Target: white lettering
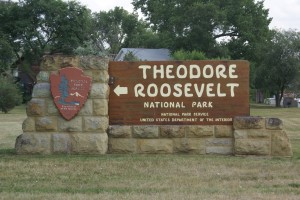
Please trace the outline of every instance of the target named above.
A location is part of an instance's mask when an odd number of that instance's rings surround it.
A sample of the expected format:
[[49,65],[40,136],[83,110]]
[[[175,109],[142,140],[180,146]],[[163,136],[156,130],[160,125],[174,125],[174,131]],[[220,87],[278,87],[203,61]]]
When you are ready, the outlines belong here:
[[147,69],[151,69],[151,66],[149,65],[140,65],[138,68],[143,70],[143,79],[147,79],[147,72],[146,74]]
[[218,78],[222,77],[223,78],[227,78],[227,75],[225,74],[226,68],[225,66],[220,64],[220,66],[219,64],[216,68],[216,77]]
[[235,64],[231,64],[229,67],[229,78],[235,79],[233,78],[238,78],[238,75],[234,75],[236,69],[236,65]]
[[201,84],[201,87],[199,91],[198,84],[194,84],[195,91],[198,97],[202,97],[204,90],[205,84]]
[[[171,88],[169,84],[165,83],[163,84],[162,85],[160,89],[160,92],[162,97],[169,97],[171,93]],[[166,87],[167,92],[164,92],[165,90]]]
[[[203,77],[206,78],[212,78],[214,75],[214,70],[212,66],[210,65],[205,65],[203,69]],[[210,72],[209,73],[207,72],[209,69]]]
[[170,79],[174,79],[176,77],[173,75],[170,74],[174,71],[172,71],[174,66],[172,65],[167,65],[166,70],[166,78]]
[[164,66],[162,65],[161,64],[159,70],[157,65],[154,65],[153,70],[153,78],[156,79],[157,79],[157,74],[160,74],[160,78],[163,79],[164,77]]
[[174,86],[174,90],[177,92],[173,92],[173,95],[176,97],[181,97],[182,95],[182,84],[175,84]]
[[220,97],[225,97],[226,95],[226,93],[222,93],[221,90],[221,85],[219,82],[217,85],[217,96]]
[[[149,97],[156,97],[158,93],[158,88],[156,84],[150,84],[147,89],[147,93]],[[150,91],[153,90],[153,92]]]
[[221,84],[222,83],[207,83],[195,84],[189,83],[183,84],[177,83],[173,85],[168,84],[170,83],[165,83],[160,86],[154,83],[152,83],[145,87],[143,84],[139,83],[134,86],[134,92],[135,97],[155,97],[159,96],[164,97],[171,97],[169,96],[178,97],[195,97],[193,96],[201,97],[205,95],[208,97],[225,97],[230,95],[231,97],[235,97],[235,88],[239,87],[239,83],[227,83],[226,85],[227,89],[223,88]]
[[195,79],[200,78],[201,74],[200,67],[197,65],[192,64],[191,66],[190,64],[190,79]]
[[215,95],[216,94],[212,93],[213,89],[212,87],[214,86],[214,83],[208,83],[206,88],[207,96],[208,97],[215,97]]
[[189,93],[191,89],[190,87],[193,85],[191,83],[187,83],[186,85],[185,83],[184,90],[185,97],[193,97],[193,94],[191,93]]
[[234,97],[235,95],[234,89],[235,87],[239,87],[239,84],[235,83],[229,83],[225,86],[230,87],[230,91],[231,97]]
[[[188,72],[187,67],[183,65],[179,65],[177,68],[177,77],[181,79],[183,79],[187,78],[187,74]],[[180,71],[183,71],[183,74],[180,73]]]
[[136,97],[140,97],[138,96],[145,97],[145,94],[143,93],[144,87],[142,84],[136,84],[134,87],[135,98]]

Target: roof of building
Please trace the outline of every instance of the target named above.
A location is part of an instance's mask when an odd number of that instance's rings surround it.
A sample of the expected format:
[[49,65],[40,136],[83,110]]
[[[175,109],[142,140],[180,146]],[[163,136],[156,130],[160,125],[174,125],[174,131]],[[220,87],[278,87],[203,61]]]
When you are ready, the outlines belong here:
[[122,48],[116,56],[114,60],[117,61],[124,61],[124,58],[126,54],[130,53],[130,52],[140,60],[143,61],[164,61],[171,60],[170,53],[169,49],[155,49],[137,48]]

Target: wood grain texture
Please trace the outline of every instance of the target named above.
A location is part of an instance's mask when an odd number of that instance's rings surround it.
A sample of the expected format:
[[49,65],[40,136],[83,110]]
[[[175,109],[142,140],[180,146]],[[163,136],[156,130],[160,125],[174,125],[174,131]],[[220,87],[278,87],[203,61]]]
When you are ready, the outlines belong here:
[[[233,116],[249,116],[249,63],[246,61],[234,61],[207,60],[203,61],[172,61],[110,62],[109,66],[110,84],[109,111],[110,125],[231,125]],[[117,94],[113,91],[118,87],[127,88],[129,94]]]

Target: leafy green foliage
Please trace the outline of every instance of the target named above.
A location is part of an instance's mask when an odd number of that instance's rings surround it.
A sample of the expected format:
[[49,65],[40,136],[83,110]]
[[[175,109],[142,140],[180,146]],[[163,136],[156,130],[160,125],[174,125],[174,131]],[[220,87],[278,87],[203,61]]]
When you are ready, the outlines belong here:
[[157,35],[148,28],[146,23],[141,20],[139,20],[137,15],[128,13],[129,12],[122,8],[116,7],[112,10],[107,11],[101,11],[98,13],[94,13],[93,18],[94,22],[93,33],[93,37],[94,43],[100,51],[107,51],[112,54],[116,54],[123,47],[127,47],[136,48],[140,47],[147,48],[153,48],[158,47],[160,43]]
[[0,76],[0,108],[2,112],[6,113],[12,109],[17,105],[21,104],[22,100],[22,97],[18,88],[11,80],[7,77]]
[[129,51],[128,53],[124,55],[124,57],[123,61],[139,61],[139,58],[133,53],[135,52]]
[[13,52],[13,50],[11,46],[8,42],[7,40],[0,36],[0,75],[4,73],[9,69],[13,62],[15,58],[15,56]]
[[[269,35],[269,30],[268,26],[271,20],[268,17],[268,10],[263,8],[263,2],[251,0],[213,0],[209,1],[205,0],[192,0],[188,1],[184,0],[133,0],[133,4],[136,10],[140,10],[145,16],[152,28],[159,33],[161,37],[167,44],[171,50],[175,50],[182,49],[191,51],[196,50],[205,52],[208,57],[230,57],[234,59],[258,59],[261,45]],[[223,55],[228,51],[224,51],[224,47],[229,49],[230,55]],[[220,45],[222,40],[227,45]]]
[[190,51],[178,50],[180,51],[175,51],[172,56],[174,60],[203,60],[207,59],[205,55],[206,54],[200,51]]
[[269,91],[276,96],[276,106],[279,107],[284,92],[290,85],[296,81],[299,74],[300,68],[300,32],[290,30],[288,31],[274,31],[273,39],[266,46],[263,63],[257,68],[256,77],[256,88],[262,88]]
[[[75,49],[90,38],[91,34],[91,29],[92,19],[90,11],[86,7],[82,6],[76,1],[48,0],[20,0],[19,2],[5,1],[0,1],[0,72],[8,69],[14,63],[18,70],[27,74],[34,81],[30,84],[33,85],[38,71],[38,67],[42,56],[46,53],[55,54],[53,53],[73,54]],[[26,97],[26,101],[29,97],[27,93],[23,93]]]
[[0,2],[0,8],[1,12],[0,19],[1,26],[0,31],[11,45],[17,57],[21,54],[28,60],[33,61],[39,60],[42,55],[46,52],[55,53],[59,52],[60,53],[70,54],[79,44],[88,39],[90,35],[91,17],[89,10],[75,1],[70,1],[66,2],[59,0],[22,0],[17,3],[10,2],[6,3]]

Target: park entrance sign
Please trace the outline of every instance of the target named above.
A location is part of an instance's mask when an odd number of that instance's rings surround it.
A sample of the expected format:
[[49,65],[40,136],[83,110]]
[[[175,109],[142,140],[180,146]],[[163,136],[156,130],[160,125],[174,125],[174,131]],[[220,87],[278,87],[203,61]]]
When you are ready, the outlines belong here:
[[122,62],[109,62],[110,88],[111,90],[109,100],[109,120],[111,125],[232,125],[233,116],[249,116],[249,63],[246,61],[232,61],[206,60],[204,61],[168,61]]
[[65,56],[60,55],[45,55],[42,60],[36,84],[33,90],[32,98],[26,108],[27,117],[22,125],[23,133],[17,137],[15,146],[17,154],[107,154],[118,154],[122,153],[139,154],[173,154],[182,153],[202,155],[214,154],[223,155],[292,156],[292,149],[286,133],[282,128],[282,120],[275,118],[266,118],[249,116],[249,63],[245,61],[199,61],[111,62],[106,58],[87,56]]

